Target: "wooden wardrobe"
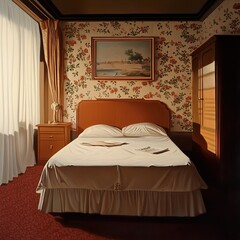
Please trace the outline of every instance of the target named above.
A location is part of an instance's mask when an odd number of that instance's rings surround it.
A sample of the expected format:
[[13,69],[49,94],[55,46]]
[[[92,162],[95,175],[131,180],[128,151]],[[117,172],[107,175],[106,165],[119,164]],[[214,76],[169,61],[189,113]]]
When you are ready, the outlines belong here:
[[240,186],[240,36],[235,35],[216,35],[211,38],[200,47],[192,53],[192,87],[193,131],[192,137],[193,143],[193,157],[201,172],[206,177],[208,181],[212,181],[229,186]]

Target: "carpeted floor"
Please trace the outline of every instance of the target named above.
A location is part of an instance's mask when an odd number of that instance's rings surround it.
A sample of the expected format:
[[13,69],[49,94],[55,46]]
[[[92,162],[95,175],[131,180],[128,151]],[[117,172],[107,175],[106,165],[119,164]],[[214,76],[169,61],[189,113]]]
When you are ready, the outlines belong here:
[[223,220],[217,213],[214,203],[210,201],[215,193],[205,194],[207,203],[210,208],[207,214],[194,218],[151,218],[129,217],[105,216],[77,214],[65,214],[61,216],[56,216],[40,212],[37,208],[39,196],[35,191],[41,172],[43,166],[35,166],[27,169],[26,173],[21,175],[8,184],[0,186],[0,240],[36,240],[40,239],[49,240],[69,240],[74,239],[79,240],[84,239],[88,240],[97,239],[123,239],[152,240],[156,239],[165,240],[216,240],[227,239],[225,233]]

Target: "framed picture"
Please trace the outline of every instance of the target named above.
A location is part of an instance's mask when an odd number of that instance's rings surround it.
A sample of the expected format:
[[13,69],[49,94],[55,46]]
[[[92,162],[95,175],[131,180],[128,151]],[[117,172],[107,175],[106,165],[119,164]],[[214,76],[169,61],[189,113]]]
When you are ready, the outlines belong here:
[[128,38],[109,37],[111,38],[103,37],[92,37],[92,79],[97,80],[154,80],[154,37],[136,37]]

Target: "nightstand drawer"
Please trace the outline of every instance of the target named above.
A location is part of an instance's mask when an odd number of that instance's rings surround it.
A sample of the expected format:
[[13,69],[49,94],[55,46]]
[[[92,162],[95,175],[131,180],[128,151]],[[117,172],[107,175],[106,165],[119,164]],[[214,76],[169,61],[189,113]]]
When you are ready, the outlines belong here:
[[64,126],[54,125],[50,125],[52,126],[41,126],[41,132],[64,132],[65,128]]
[[48,159],[62,148],[66,145],[65,144],[64,141],[40,141],[39,146],[39,150],[41,153],[41,161],[45,161],[50,160]]
[[64,132],[60,133],[62,132],[58,133],[54,132],[40,132],[40,140],[64,140],[65,134],[64,136]]

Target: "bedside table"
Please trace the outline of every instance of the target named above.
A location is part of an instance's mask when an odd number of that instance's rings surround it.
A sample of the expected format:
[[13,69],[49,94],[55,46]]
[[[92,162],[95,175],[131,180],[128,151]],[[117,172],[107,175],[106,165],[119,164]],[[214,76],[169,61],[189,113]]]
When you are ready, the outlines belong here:
[[43,165],[48,161],[50,157],[70,142],[70,137],[71,123],[58,123],[56,124],[39,124],[37,125],[38,129],[38,164]]

